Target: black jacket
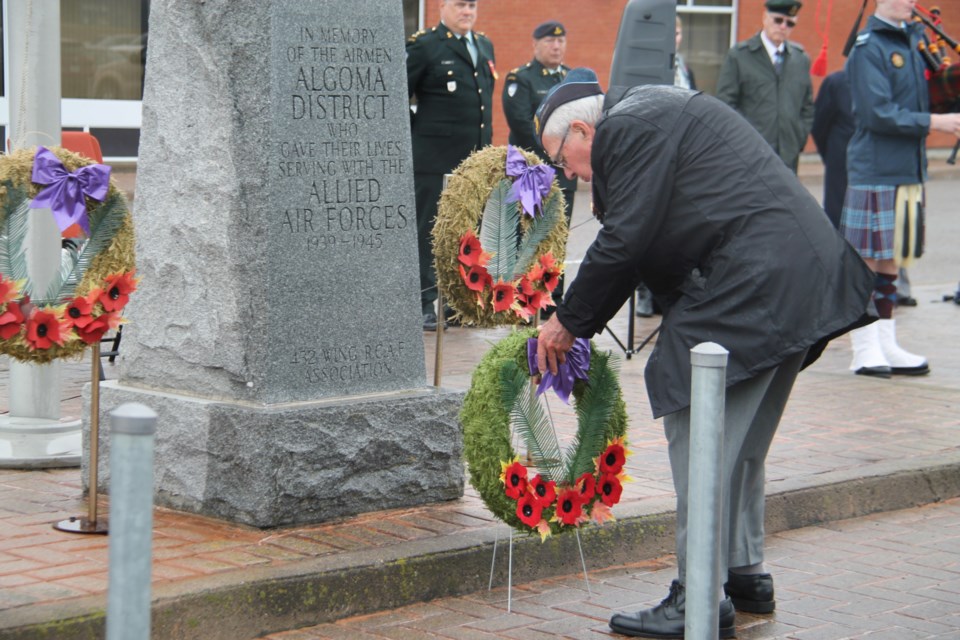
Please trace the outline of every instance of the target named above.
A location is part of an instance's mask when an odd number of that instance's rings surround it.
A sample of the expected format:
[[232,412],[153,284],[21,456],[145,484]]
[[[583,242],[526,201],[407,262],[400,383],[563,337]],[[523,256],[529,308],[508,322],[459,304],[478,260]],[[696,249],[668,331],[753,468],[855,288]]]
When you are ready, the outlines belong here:
[[816,98],[813,126],[811,133],[825,167],[823,207],[834,226],[839,228],[847,184],[847,146],[854,132],[855,127],[852,110],[852,101],[845,71],[838,71],[824,78]]
[[414,172],[442,174],[451,172],[473,151],[490,144],[492,140],[492,105],[495,77],[493,44],[482,34],[473,32],[478,50],[478,60],[475,68],[466,47],[441,23],[429,31],[422,31],[412,35],[406,44],[408,93],[417,98],[417,107],[411,123]]
[[662,330],[646,368],[646,384],[655,418],[682,409],[690,403],[690,348],[712,340],[728,350],[727,386],[754,376],[780,363],[786,356],[809,349],[814,359],[829,337],[838,335],[863,318],[875,277],[845,239],[833,228],[819,205],[763,139],[743,118],[713,97],[669,86],[644,86],[631,89],[616,88],[607,95],[604,115],[597,125],[592,150],[594,204],[603,217],[603,225],[556,315],[562,324],[579,337],[600,332],[642,279],[656,296],[664,311]]

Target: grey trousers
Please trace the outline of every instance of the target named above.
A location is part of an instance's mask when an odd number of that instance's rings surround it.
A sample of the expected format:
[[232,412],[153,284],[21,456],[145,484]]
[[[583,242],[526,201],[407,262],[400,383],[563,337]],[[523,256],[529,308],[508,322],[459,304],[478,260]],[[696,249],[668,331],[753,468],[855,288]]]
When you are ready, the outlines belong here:
[[[765,460],[805,354],[801,352],[789,357],[778,366],[728,388],[725,396],[724,449],[721,470],[723,483],[722,496],[720,559],[721,575],[725,581],[728,567],[740,567],[762,563],[764,546]],[[680,582],[685,584],[688,480],[690,441],[690,412],[689,408],[663,416],[677,503],[676,551]]]

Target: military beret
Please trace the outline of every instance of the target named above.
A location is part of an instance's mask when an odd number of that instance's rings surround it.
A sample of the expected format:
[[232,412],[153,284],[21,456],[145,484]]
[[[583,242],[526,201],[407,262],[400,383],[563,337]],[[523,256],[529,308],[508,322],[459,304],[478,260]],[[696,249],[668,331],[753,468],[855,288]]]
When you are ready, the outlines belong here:
[[548,21],[537,26],[533,32],[533,39],[539,39],[547,37],[554,37],[565,36],[566,32],[564,26],[560,23],[556,21]]
[[799,0],[766,0],[765,5],[766,8],[769,12],[783,14],[790,16],[796,16],[802,6],[802,2]]
[[590,68],[576,68],[569,71],[562,82],[551,89],[540,105],[534,117],[534,126],[537,137],[541,138],[546,122],[557,108],[567,103],[581,98],[603,94],[596,73]]

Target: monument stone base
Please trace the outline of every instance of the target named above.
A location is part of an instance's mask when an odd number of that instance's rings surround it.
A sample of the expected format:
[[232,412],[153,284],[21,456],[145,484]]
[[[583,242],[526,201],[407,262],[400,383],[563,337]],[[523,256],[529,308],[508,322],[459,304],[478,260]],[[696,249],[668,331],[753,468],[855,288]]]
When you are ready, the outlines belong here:
[[[299,402],[265,406],[205,399],[140,389],[109,380],[100,386],[101,430],[99,488],[105,493],[109,485],[109,411],[126,402],[141,402],[158,413],[155,449],[155,494],[156,504],[262,528],[323,522],[361,513],[456,499],[463,494],[462,434],[458,419],[463,393],[433,389],[313,402]],[[85,434],[85,451],[89,445],[88,430]]]

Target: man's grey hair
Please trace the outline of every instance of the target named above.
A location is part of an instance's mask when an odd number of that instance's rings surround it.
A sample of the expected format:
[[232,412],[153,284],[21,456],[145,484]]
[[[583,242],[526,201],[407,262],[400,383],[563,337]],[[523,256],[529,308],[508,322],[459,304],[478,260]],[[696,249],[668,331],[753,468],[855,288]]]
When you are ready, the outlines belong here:
[[556,108],[546,123],[541,138],[563,136],[570,125],[575,120],[581,120],[592,126],[596,124],[602,114],[604,95],[600,94],[577,99]]

